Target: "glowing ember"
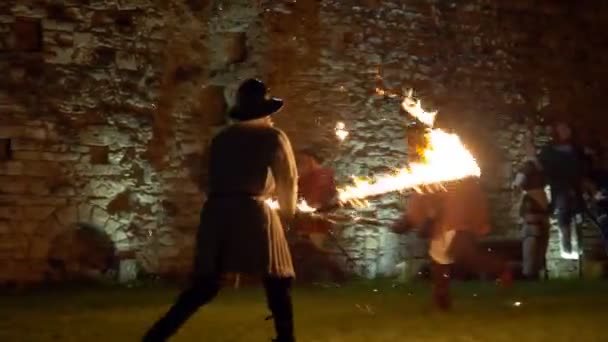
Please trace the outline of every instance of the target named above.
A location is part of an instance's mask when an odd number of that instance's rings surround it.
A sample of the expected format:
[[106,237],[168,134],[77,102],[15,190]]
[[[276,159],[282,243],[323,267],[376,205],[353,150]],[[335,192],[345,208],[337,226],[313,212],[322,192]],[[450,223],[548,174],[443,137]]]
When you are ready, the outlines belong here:
[[413,97],[413,90],[410,89],[407,95],[402,102],[402,106],[408,113],[416,118],[421,122],[430,127],[433,127],[437,113],[437,111],[431,112],[427,112],[422,108],[420,100],[415,100]]
[[381,88],[377,87],[375,90],[377,95],[383,96],[387,96],[390,98],[394,98],[402,95],[398,94],[385,90]]
[[[309,206],[305,200],[300,200],[297,204],[297,210],[301,212],[312,212],[316,211],[316,209]],[[279,204],[277,200],[273,199],[268,199],[265,201],[268,206],[273,209],[279,209]]]
[[338,122],[336,125],[335,132],[337,137],[342,141],[349,135],[349,133],[345,128],[345,124],[342,122]]

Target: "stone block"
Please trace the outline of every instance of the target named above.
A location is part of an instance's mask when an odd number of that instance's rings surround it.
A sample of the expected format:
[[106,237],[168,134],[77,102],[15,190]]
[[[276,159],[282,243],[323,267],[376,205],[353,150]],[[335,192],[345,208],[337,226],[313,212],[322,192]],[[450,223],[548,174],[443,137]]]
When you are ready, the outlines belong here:
[[134,71],[138,70],[138,66],[139,64],[138,62],[135,54],[131,52],[125,51],[118,51],[116,57],[116,63],[119,69],[126,70]]
[[75,46],[74,45],[74,38],[73,34],[69,33],[56,33],[52,38],[55,45],[66,48]]
[[198,110],[201,116],[203,129],[209,129],[214,126],[223,125],[227,122],[226,111],[228,106],[224,94],[225,88],[221,86],[210,85],[202,87],[199,99],[199,108]]
[[91,213],[91,223],[95,224],[97,226],[101,227],[105,227],[107,222],[110,218],[110,216],[106,211],[101,208],[97,206],[94,206]]
[[162,246],[174,246],[177,244],[176,239],[171,235],[173,234],[163,234],[158,240],[159,244]]
[[103,207],[107,207],[111,199],[101,198],[91,198],[90,200],[89,198],[89,203],[92,205]]
[[46,30],[55,31],[74,32],[76,27],[76,23],[67,21],[50,19],[45,19],[42,21],[42,25],[45,31]]
[[167,179],[165,185],[165,189],[166,193],[171,194],[199,194],[200,192],[199,186],[191,180],[185,179]]
[[12,225],[10,220],[0,220],[0,235],[8,234],[11,230],[11,227]]
[[79,46],[88,46],[94,43],[94,38],[93,34],[86,32],[75,32],[74,31],[73,36],[74,45]]
[[29,151],[13,151],[13,159],[17,160],[52,161],[56,161],[60,162],[65,161],[76,161],[80,159],[81,155],[76,153],[61,153],[51,152]]
[[[95,222],[92,222],[91,218],[93,207],[88,204],[84,203],[82,203],[78,205],[78,222],[83,223],[92,224]],[[100,228],[103,227],[102,225]]]
[[22,170],[19,175],[27,176],[44,177],[48,179],[56,178],[60,178],[59,164],[54,161],[45,161],[25,160],[20,161],[22,164]]
[[1,125],[0,128],[0,138],[10,138],[21,137],[23,134],[25,127],[26,126],[6,125]]
[[23,219],[23,211],[22,207],[6,206],[0,206],[0,219],[19,220]]
[[[44,150],[46,146],[48,149],[48,144],[33,140],[19,137],[20,138],[11,138],[11,147],[13,151],[35,151]],[[0,136],[2,136],[2,128],[0,128]],[[4,132],[5,135],[8,132]],[[15,136],[20,136],[18,135],[12,135]]]
[[37,140],[47,140],[49,137],[48,131],[44,128],[40,127],[24,127],[22,137]]
[[87,153],[91,151],[91,147],[90,146],[78,145],[70,145],[68,149],[71,152],[80,153],[82,154]]
[[76,50],[73,48],[55,47],[51,47],[45,51],[44,59],[46,63],[51,64],[55,64],[64,65],[72,63],[77,56],[75,55]]
[[224,49],[225,57],[225,65],[229,65],[242,62],[246,60],[248,55],[247,46],[247,36],[246,32],[226,32],[224,37],[225,41]]
[[42,197],[26,195],[10,195],[10,202],[20,206],[37,206],[35,205],[47,206],[62,207],[66,205],[67,201],[65,198],[58,198],[54,196],[52,197]]
[[13,158],[16,160],[40,160],[42,159],[41,154],[42,156],[42,152],[34,151],[15,151],[13,154]]
[[129,259],[125,260],[121,260],[119,264],[119,270],[118,279],[120,283],[126,283],[131,282],[137,280],[138,275],[139,271],[138,267],[139,268],[137,260],[133,259]]
[[[56,187],[53,187],[52,192],[53,195],[59,197],[72,197],[76,195],[77,193],[74,187],[68,186],[60,186]],[[50,190],[45,194],[49,194],[51,192]]]
[[81,155],[77,153],[66,153],[68,152],[60,153],[56,153],[46,152],[42,154],[42,160],[56,161],[60,162],[73,161],[78,161],[81,157]]
[[56,207],[50,206],[36,206],[32,207],[27,207],[23,208],[23,216],[29,220],[43,220],[48,218],[56,209]]
[[28,184],[22,181],[18,181],[15,177],[0,177],[0,193],[15,194],[22,194],[26,193],[28,188]]
[[83,176],[118,176],[123,175],[124,171],[122,167],[117,165],[86,165],[80,164],[75,167],[78,173]]
[[158,255],[161,260],[164,259],[173,258],[179,255],[181,251],[181,248],[177,246],[161,246],[163,247],[159,247],[158,252],[157,250]]
[[126,159],[127,153],[125,150],[116,150],[118,151],[113,151],[108,153],[106,157],[106,162],[104,163],[98,163],[101,164],[107,164],[118,165],[125,161],[129,159],[127,157]]
[[128,147],[133,145],[131,137],[128,133],[120,131],[116,127],[97,125],[95,126],[91,126],[79,132],[80,141],[83,145],[100,146],[108,146],[112,144],[123,147]]
[[25,218],[25,221],[20,222],[17,227],[16,229],[17,229],[24,234],[24,235],[29,236],[33,235],[36,231],[38,227],[41,223],[40,221],[35,221],[28,219],[30,218]]
[[78,207],[71,205],[58,210],[55,212],[55,216],[58,222],[59,223],[64,226],[67,227],[78,223]]
[[123,227],[123,224],[118,221],[113,219],[108,219],[110,220],[107,220],[104,226],[104,231],[108,234],[113,236],[119,229]]
[[123,182],[119,181],[101,180],[93,179],[86,185],[82,192],[87,196],[98,197],[103,197],[112,198],[125,190],[125,185]]
[[115,243],[124,242],[127,240],[128,240],[128,238],[127,234],[123,231],[119,229],[119,230],[114,231],[112,234],[112,239]]
[[69,54],[65,54],[59,59],[55,61],[49,61],[49,63],[66,64],[75,64],[81,66],[91,65],[95,65],[97,61],[98,57],[98,51],[94,49],[82,47],[76,47],[64,50],[69,50]]
[[28,193],[35,195],[49,195],[50,193],[50,189],[48,185],[45,181],[32,179],[30,178],[28,181],[28,185],[27,189]]

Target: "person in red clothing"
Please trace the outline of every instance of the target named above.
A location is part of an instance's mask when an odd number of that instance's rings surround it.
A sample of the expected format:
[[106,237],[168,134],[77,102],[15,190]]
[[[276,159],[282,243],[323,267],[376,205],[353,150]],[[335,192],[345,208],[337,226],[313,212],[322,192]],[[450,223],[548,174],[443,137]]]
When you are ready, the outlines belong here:
[[[294,247],[296,269],[298,269],[299,278],[319,278],[318,271],[327,271],[333,281],[340,282],[344,280],[345,276],[343,270],[328,256],[333,252],[325,246],[334,226],[332,222],[319,217],[312,216],[299,219],[297,225],[296,231],[298,235]],[[337,200],[337,193],[334,172],[331,168],[323,167],[321,159],[313,149],[305,149],[296,154],[296,161],[299,175],[298,184],[299,194],[312,208],[321,209],[333,206]]]
[[299,185],[303,186],[299,188],[300,194],[307,202],[311,207],[320,208],[333,205],[336,200],[337,193],[335,181],[335,175],[333,169],[323,166],[322,161],[318,154],[312,149],[304,149],[299,151],[296,157],[296,161],[298,169],[301,173],[299,173]]
[[446,184],[446,191],[433,192],[420,194],[414,194],[409,198],[406,213],[392,228],[397,233],[404,233],[412,229],[425,232],[421,235],[430,238],[429,255],[432,261],[431,276],[433,284],[433,297],[436,306],[445,311],[451,307],[451,299],[449,291],[451,277],[450,272],[452,263],[464,267],[479,274],[490,274],[498,276],[502,286],[509,286],[512,280],[511,273],[505,261],[479,248],[477,242],[479,238],[490,233],[490,224],[488,214],[487,201],[477,179],[471,177]]

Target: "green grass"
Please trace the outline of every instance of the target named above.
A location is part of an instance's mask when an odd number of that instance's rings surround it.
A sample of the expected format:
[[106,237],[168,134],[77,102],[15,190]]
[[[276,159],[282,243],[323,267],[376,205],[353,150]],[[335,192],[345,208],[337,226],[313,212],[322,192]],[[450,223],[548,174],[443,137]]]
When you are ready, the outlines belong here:
[[[541,284],[519,284],[507,293],[500,293],[490,284],[469,283],[454,287],[455,309],[450,313],[438,313],[431,309],[427,284],[394,286],[389,282],[359,282],[342,288],[297,288],[294,293],[298,341],[356,342],[371,341],[495,342],[558,341],[608,341],[608,282],[553,282]],[[135,288],[104,287],[38,291],[26,294],[0,295],[0,342],[24,342],[71,341],[103,342],[138,341],[145,329],[166,310],[177,293],[177,287],[156,285],[148,285]],[[225,290],[215,302],[200,311],[189,321],[172,341],[269,341],[273,334],[271,322],[263,321],[267,313],[261,289]],[[523,302],[519,308],[513,305],[514,301]]]

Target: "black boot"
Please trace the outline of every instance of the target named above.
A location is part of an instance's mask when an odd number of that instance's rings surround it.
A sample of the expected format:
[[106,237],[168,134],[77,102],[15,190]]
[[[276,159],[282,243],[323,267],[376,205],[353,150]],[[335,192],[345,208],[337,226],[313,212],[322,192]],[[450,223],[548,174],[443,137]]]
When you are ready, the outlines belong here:
[[[279,322],[275,321],[274,323],[275,327],[275,331],[276,331],[278,336],[271,341],[276,342],[295,342],[295,339],[293,331],[293,323],[292,319],[284,319],[283,322]],[[274,320],[274,316],[270,315],[265,318],[266,321],[270,320]]]
[[278,321],[275,318],[275,328],[277,332],[277,338],[273,341],[278,342],[295,342],[295,339],[293,329],[293,323],[291,319],[288,320]]
[[291,278],[286,278],[266,277],[264,280],[265,289],[270,311],[271,311],[277,336],[275,340],[277,342],[295,342],[294,331],[294,324],[292,304],[290,294],[291,282]]

